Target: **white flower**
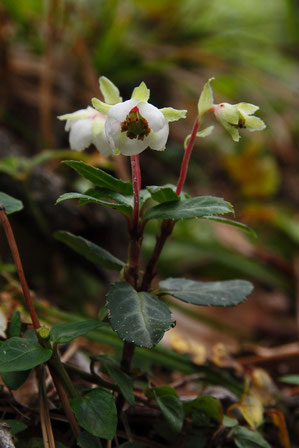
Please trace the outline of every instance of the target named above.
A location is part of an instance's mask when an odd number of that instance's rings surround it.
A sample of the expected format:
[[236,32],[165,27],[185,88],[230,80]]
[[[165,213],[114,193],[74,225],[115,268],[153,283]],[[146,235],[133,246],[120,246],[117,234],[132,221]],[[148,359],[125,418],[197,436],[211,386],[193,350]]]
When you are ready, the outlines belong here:
[[63,115],[58,117],[61,120],[66,120],[65,130],[70,132],[69,139],[71,149],[82,151],[93,143],[103,156],[108,156],[112,154],[112,150],[107,140],[105,132],[105,126],[106,116],[89,106],[85,109],[81,109],[73,113]]
[[114,103],[113,105],[102,102],[94,97],[91,104],[99,111],[107,114],[107,118],[105,124],[105,134],[112,149],[115,154],[121,154],[129,156],[136,155],[140,153],[148,147],[159,151],[164,150],[169,134],[169,126],[168,122],[177,120],[186,116],[186,110],[179,111],[171,108],[158,109],[148,102],[150,92],[143,81],[133,92],[130,100]]

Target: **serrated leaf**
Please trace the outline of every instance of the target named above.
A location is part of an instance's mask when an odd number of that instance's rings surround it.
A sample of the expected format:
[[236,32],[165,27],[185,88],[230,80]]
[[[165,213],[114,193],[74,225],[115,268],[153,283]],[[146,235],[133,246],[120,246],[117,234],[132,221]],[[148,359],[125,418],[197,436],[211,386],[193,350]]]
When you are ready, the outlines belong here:
[[110,440],[114,437],[117,425],[117,413],[114,398],[111,392],[104,388],[100,387],[92,390],[81,397],[77,397],[70,400],[70,405],[81,427],[90,433],[94,436]]
[[6,214],[9,215],[13,213],[17,212],[23,209],[23,202],[11,196],[6,194],[7,193],[0,192],[0,205],[4,206]]
[[101,365],[107,373],[114,381],[118,386],[122,394],[126,400],[131,406],[135,406],[135,400],[133,390],[133,381],[131,377],[122,371],[118,363],[112,358],[106,355],[100,355],[96,358],[100,363]]
[[111,287],[107,295],[107,307],[112,328],[117,332],[121,339],[139,346],[144,347],[151,348],[160,341],[166,331],[174,325],[169,308],[154,295],[146,292],[137,292],[129,283],[123,282],[118,282]]
[[177,201],[181,199],[176,193],[176,189],[175,185],[167,184],[163,186],[147,186],[147,189],[151,195],[152,199],[160,203],[175,201]]
[[214,78],[210,78],[206,84],[204,86],[199,99],[198,104],[198,112],[200,120],[202,120],[203,116],[210,110],[213,105],[213,92],[211,86],[211,81],[215,79]]
[[159,110],[161,111],[168,122],[172,122],[177,121],[177,120],[186,118],[187,112],[187,110],[177,110],[170,107],[166,107]]
[[27,370],[23,371],[9,372],[1,373],[1,377],[4,383],[8,388],[12,390],[16,390],[21,386],[22,386],[28,377],[30,373],[31,370]]
[[131,182],[125,182],[112,176],[104,171],[100,169],[87,164],[82,161],[67,160],[63,162],[75,170],[83,177],[88,180],[95,185],[99,187],[106,188],[121,193],[125,195],[129,195],[133,194],[133,190]]
[[234,441],[238,448],[271,448],[268,442],[263,438],[261,434],[255,431],[252,431],[242,426],[237,426],[232,429],[230,434],[234,439]]
[[92,98],[91,101],[94,108],[98,111],[106,115],[111,107],[112,106],[101,101],[97,98]]
[[124,267],[124,262],[115,257],[107,251],[94,243],[84,238],[65,231],[59,231],[54,234],[54,236],[56,239],[64,243],[72,249],[79,254],[83,256],[89,261],[106,269],[114,270],[119,271]]
[[154,389],[153,393],[161,412],[168,424],[171,430],[176,433],[180,432],[182,428],[184,419],[184,412],[182,403],[180,402],[177,394],[175,390],[169,386],[159,386]]
[[94,243],[84,238],[65,231],[59,231],[54,234],[54,236],[56,239],[64,243],[72,249],[79,254],[83,256],[89,261],[106,269],[115,270],[120,271],[124,266],[124,262],[115,257],[107,251]]
[[53,326],[50,332],[50,336],[52,341],[56,344],[68,343],[78,337],[86,335],[89,332],[106,324],[100,321],[85,320],[87,321],[70,322],[66,323],[59,323]]
[[215,215],[229,213],[233,213],[233,208],[230,203],[221,198],[210,196],[201,196],[184,200],[183,198],[179,201],[174,201],[160,204],[147,210],[144,217],[146,219],[188,219],[210,215]]
[[131,98],[132,99],[138,100],[142,102],[147,102],[150,96],[150,90],[149,90],[144,82],[141,82],[141,83],[138,87],[134,88]]
[[31,339],[26,339],[17,337],[13,337],[5,341],[0,348],[0,372],[2,373],[28,370],[49,360],[52,354],[52,350],[42,347],[39,342]]
[[98,199],[96,197],[85,194],[73,192],[69,192],[71,193],[66,193],[62,195],[57,199],[56,204],[58,204],[66,200],[77,199],[79,199],[79,204],[82,205],[89,203],[93,203],[110,208],[111,208],[121,213],[126,215],[130,215],[129,210],[129,209],[126,205],[109,202],[104,200]]
[[242,302],[253,290],[253,286],[250,282],[243,280],[233,280],[213,282],[207,282],[195,281],[183,278],[169,278],[160,282],[159,286],[162,293],[171,295],[187,303],[204,306],[233,306]]
[[237,221],[234,221],[223,217],[213,216],[204,216],[199,219],[206,219],[208,220],[217,222],[239,228],[240,229],[256,238],[257,238],[257,235],[255,231],[246,225]]
[[188,414],[193,414],[194,412],[201,411],[209,417],[219,422],[222,422],[223,412],[221,401],[211,396],[205,395],[199,395],[196,399],[189,401],[183,402],[184,411]]
[[122,98],[120,96],[119,89],[114,84],[114,83],[104,76],[99,77],[99,83],[100,89],[104,97],[105,103],[112,105],[117,103],[122,102]]

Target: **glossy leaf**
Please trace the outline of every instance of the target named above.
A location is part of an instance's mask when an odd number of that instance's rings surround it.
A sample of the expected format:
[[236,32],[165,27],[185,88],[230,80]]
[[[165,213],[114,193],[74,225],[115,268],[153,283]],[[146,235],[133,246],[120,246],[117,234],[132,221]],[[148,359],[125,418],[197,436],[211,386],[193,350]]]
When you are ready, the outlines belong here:
[[122,394],[126,400],[131,406],[135,406],[135,400],[133,390],[133,381],[131,377],[122,371],[119,365],[116,360],[108,356],[104,355],[99,355],[96,359],[99,361],[102,367],[118,386]]
[[0,192],[0,205],[4,206],[6,214],[9,215],[13,213],[17,212],[23,209],[23,204],[21,200],[16,199],[11,196],[6,194],[7,193]]
[[235,426],[230,433],[234,440],[234,441],[238,448],[272,448],[269,444],[262,436],[259,432],[249,430],[245,427],[241,426]]
[[162,293],[171,295],[178,299],[191,304],[205,306],[233,306],[242,302],[253,290],[253,286],[250,282],[243,280],[233,280],[213,282],[207,282],[195,281],[183,278],[169,278],[160,282],[159,286]]
[[52,354],[52,349],[43,348],[38,341],[31,339],[26,339],[17,337],[13,337],[4,342],[0,349],[0,373],[20,371],[28,370],[49,360]]
[[59,323],[53,326],[50,332],[50,336],[52,341],[56,344],[68,343],[78,337],[86,335],[90,331],[94,330],[99,327],[105,325],[103,322],[99,321],[85,320],[87,321],[83,321],[64,323]]
[[201,196],[193,198],[187,199],[182,199],[179,201],[174,201],[161,204],[147,210],[145,214],[145,219],[172,219],[176,220],[181,219],[187,219],[199,217],[229,213],[233,213],[233,209],[232,205],[221,198],[210,196]]
[[11,320],[8,327],[8,337],[10,338],[16,336],[20,336],[22,324],[21,319],[21,315],[19,311],[18,310],[14,312],[11,318]]
[[160,341],[166,331],[174,325],[169,308],[154,295],[146,292],[137,292],[129,283],[123,282],[113,284],[107,295],[107,307],[112,328],[116,331],[120,338],[128,342],[131,342],[139,346],[151,348]]
[[81,397],[77,397],[70,400],[70,405],[81,427],[93,435],[99,437],[110,440],[114,437],[117,425],[117,414],[113,394],[104,388],[99,387],[90,391]]
[[[116,209],[129,216],[132,214],[133,208],[133,195],[126,195],[106,189],[98,188],[94,188],[87,190],[84,194],[100,200],[105,200],[107,199],[114,202],[107,204],[107,202],[103,203],[103,205]],[[81,198],[80,203],[84,204],[85,200]],[[89,202],[88,200],[85,202]]]
[[173,201],[179,201],[181,197],[176,194],[176,187],[173,185],[167,184],[163,186],[148,186],[147,189],[150,193],[153,200],[160,203],[168,202]]
[[57,199],[56,204],[58,204],[66,200],[75,199],[79,199],[81,204],[91,203],[95,203],[99,205],[106,206],[110,208],[114,209],[122,213],[127,215],[128,213],[128,208],[126,205],[113,203],[114,202],[103,201],[105,200],[97,199],[96,197],[74,192],[69,192],[71,193],[66,193],[62,195]]
[[57,231],[54,235],[56,239],[64,243],[72,249],[79,254],[83,256],[89,261],[106,269],[109,269],[119,271],[124,267],[124,263],[120,260],[115,257],[107,251],[94,243],[82,237],[73,234],[69,232],[61,231]]
[[8,388],[12,390],[16,390],[21,386],[22,386],[28,377],[31,371],[32,370],[24,370],[26,371],[21,371],[9,372],[1,373],[1,377],[4,383]]
[[184,419],[184,412],[182,404],[179,400],[178,396],[175,390],[169,386],[159,386],[154,389],[153,393],[159,407],[164,417],[172,431],[176,433],[180,432],[182,428]]
[[106,188],[127,195],[133,194],[133,190],[131,182],[125,182],[112,176],[104,171],[100,169],[87,164],[81,161],[68,160],[63,162],[75,170],[83,177],[88,180],[95,185],[99,187]]
[[222,406],[220,400],[217,399],[211,396],[205,395],[199,395],[196,399],[189,401],[184,402],[183,405],[184,409],[187,414],[191,414],[195,412],[200,411],[207,415],[208,417],[220,422],[222,421],[223,411]]

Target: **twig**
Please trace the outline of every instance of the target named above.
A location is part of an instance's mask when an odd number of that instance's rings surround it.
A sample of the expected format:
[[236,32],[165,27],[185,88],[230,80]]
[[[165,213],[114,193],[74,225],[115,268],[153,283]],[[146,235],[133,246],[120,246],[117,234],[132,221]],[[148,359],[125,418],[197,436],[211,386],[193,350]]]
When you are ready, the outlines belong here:
[[43,441],[45,448],[55,448],[55,442],[49,413],[49,409],[47,396],[46,392],[44,370],[44,366],[40,365],[37,369],[39,389],[40,409],[40,413],[41,425],[42,429]]

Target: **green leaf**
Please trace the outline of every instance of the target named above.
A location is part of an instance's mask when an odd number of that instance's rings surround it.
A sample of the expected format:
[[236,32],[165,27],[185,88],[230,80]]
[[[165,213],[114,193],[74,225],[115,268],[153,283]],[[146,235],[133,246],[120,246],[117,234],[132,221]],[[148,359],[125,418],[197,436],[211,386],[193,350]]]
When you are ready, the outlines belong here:
[[198,104],[198,109],[199,117],[200,121],[201,121],[204,115],[210,110],[213,105],[213,92],[211,86],[211,81],[215,79],[214,78],[210,78],[206,84],[204,86],[199,99]]
[[[122,213],[126,214],[127,216],[131,216],[133,209],[133,195],[124,195],[120,193],[106,189],[98,188],[93,188],[88,190],[83,194],[90,196],[96,199],[103,200],[107,199],[115,202],[102,201],[102,205],[104,205],[117,210]],[[86,202],[90,202],[90,200],[81,199],[79,204],[83,204]]]
[[94,203],[99,205],[106,206],[126,215],[128,215],[128,207],[125,205],[121,204],[117,204],[115,203],[102,200],[90,195],[73,192],[69,192],[71,193],[66,193],[62,195],[57,199],[56,204],[58,204],[66,200],[74,199],[78,199],[80,200],[79,204],[83,205],[87,203]]
[[50,336],[52,341],[57,344],[67,343],[78,337],[86,335],[89,332],[106,324],[100,321],[85,320],[87,321],[83,321],[64,323],[59,323],[53,326],[50,332]]
[[200,411],[207,415],[208,417],[220,422],[222,421],[223,411],[221,401],[211,396],[203,395],[199,395],[196,399],[189,401],[184,402],[183,405],[184,409],[187,414],[191,414],[195,412]]
[[1,373],[1,376],[4,383],[8,388],[12,390],[16,390],[21,386],[22,386],[28,377],[31,371],[32,370],[27,370],[23,371],[9,372]]
[[161,411],[164,417],[172,431],[176,433],[180,432],[182,428],[184,419],[184,412],[182,404],[179,400],[176,391],[172,387],[168,386],[160,386],[153,389],[154,396]]
[[294,374],[292,375],[286,375],[280,378],[279,381],[284,382],[289,384],[298,385],[299,387],[299,374]]
[[234,418],[232,418],[226,415],[223,416],[223,420],[222,422],[225,427],[230,428],[234,427],[238,425],[238,420]]
[[122,371],[118,363],[112,358],[106,355],[99,355],[96,359],[98,360],[103,368],[107,373],[114,381],[118,386],[122,394],[126,400],[131,406],[135,406],[135,400],[133,390],[133,381],[131,377]]
[[160,204],[147,210],[144,217],[146,219],[187,219],[206,216],[209,215],[215,215],[228,213],[232,213],[233,209],[232,205],[221,198],[210,196],[200,196],[195,198],[185,199],[181,199],[180,201],[176,201]]
[[138,100],[142,102],[147,102],[150,96],[150,90],[149,90],[144,82],[141,82],[141,83],[138,87],[134,88],[131,98],[132,99]]
[[109,269],[119,271],[124,267],[124,263],[104,249],[97,245],[82,237],[73,234],[69,232],[59,231],[54,234],[55,238],[69,246],[72,249],[79,254],[83,256],[89,261],[106,269]]
[[212,282],[207,282],[195,281],[183,278],[169,278],[160,282],[159,285],[162,293],[171,295],[178,299],[191,304],[205,306],[233,306],[242,302],[253,290],[253,286],[250,282],[243,280],[232,280]]
[[83,431],[84,432],[81,432],[77,440],[77,443],[80,448],[99,448],[99,442],[97,438],[91,434],[87,432]]
[[246,225],[237,221],[234,221],[223,217],[213,216],[204,216],[200,218],[221,223],[236,227],[240,229],[256,238],[257,238],[257,235],[255,231]]
[[92,98],[91,101],[94,108],[98,111],[106,115],[109,111],[109,110],[112,106],[103,102],[96,98]]
[[19,311],[18,310],[14,312],[11,318],[11,320],[8,327],[8,337],[11,338],[15,336],[20,336],[22,323],[21,320],[21,315]]
[[11,196],[6,194],[7,193],[0,192],[0,205],[4,206],[6,214],[9,215],[13,213],[17,212],[23,209],[23,204],[21,200],[16,199]]
[[168,108],[163,108],[159,110],[161,111],[168,122],[172,122],[177,121],[177,120],[186,118],[187,112],[187,110],[177,110],[170,107],[166,107]]
[[114,398],[111,392],[104,388],[99,387],[92,390],[81,397],[77,397],[70,400],[70,405],[81,427],[93,435],[99,437],[110,440],[114,437],[117,426],[117,411],[115,405]]
[[49,360],[52,354],[52,349],[43,348],[38,341],[16,337],[14,337],[5,341],[0,348],[0,373],[29,370],[40,364]]
[[[10,419],[0,419],[0,423],[5,423],[9,425],[10,427],[10,433],[13,435],[15,435],[27,429],[27,425],[22,422],[22,421]],[[5,442],[4,445],[6,446]]]
[[173,327],[174,323],[171,319],[171,314],[169,308],[154,295],[146,292],[142,292],[138,293],[129,283],[123,282],[118,282],[111,287],[107,295],[107,307],[112,328],[116,331],[120,338],[128,342],[131,342],[139,346],[151,348],[160,341],[166,331]]
[[260,433],[252,431],[242,426],[235,426],[230,433],[234,440],[234,441],[238,448],[271,448],[268,442],[264,439]]
[[133,194],[133,190],[131,182],[125,182],[112,176],[104,171],[98,168],[92,166],[81,161],[68,160],[63,162],[75,170],[83,177],[88,180],[95,185],[99,187],[106,188],[127,195]]
[[156,201],[157,202],[161,203],[173,201],[178,201],[182,198],[176,194],[176,186],[169,184],[167,184],[163,186],[148,186],[146,187],[149,192],[150,192],[152,199]]
[[122,102],[122,98],[120,96],[119,90],[107,77],[103,76],[102,75],[99,79],[99,81],[100,89],[104,97],[105,103],[111,104],[112,105],[117,103]]

